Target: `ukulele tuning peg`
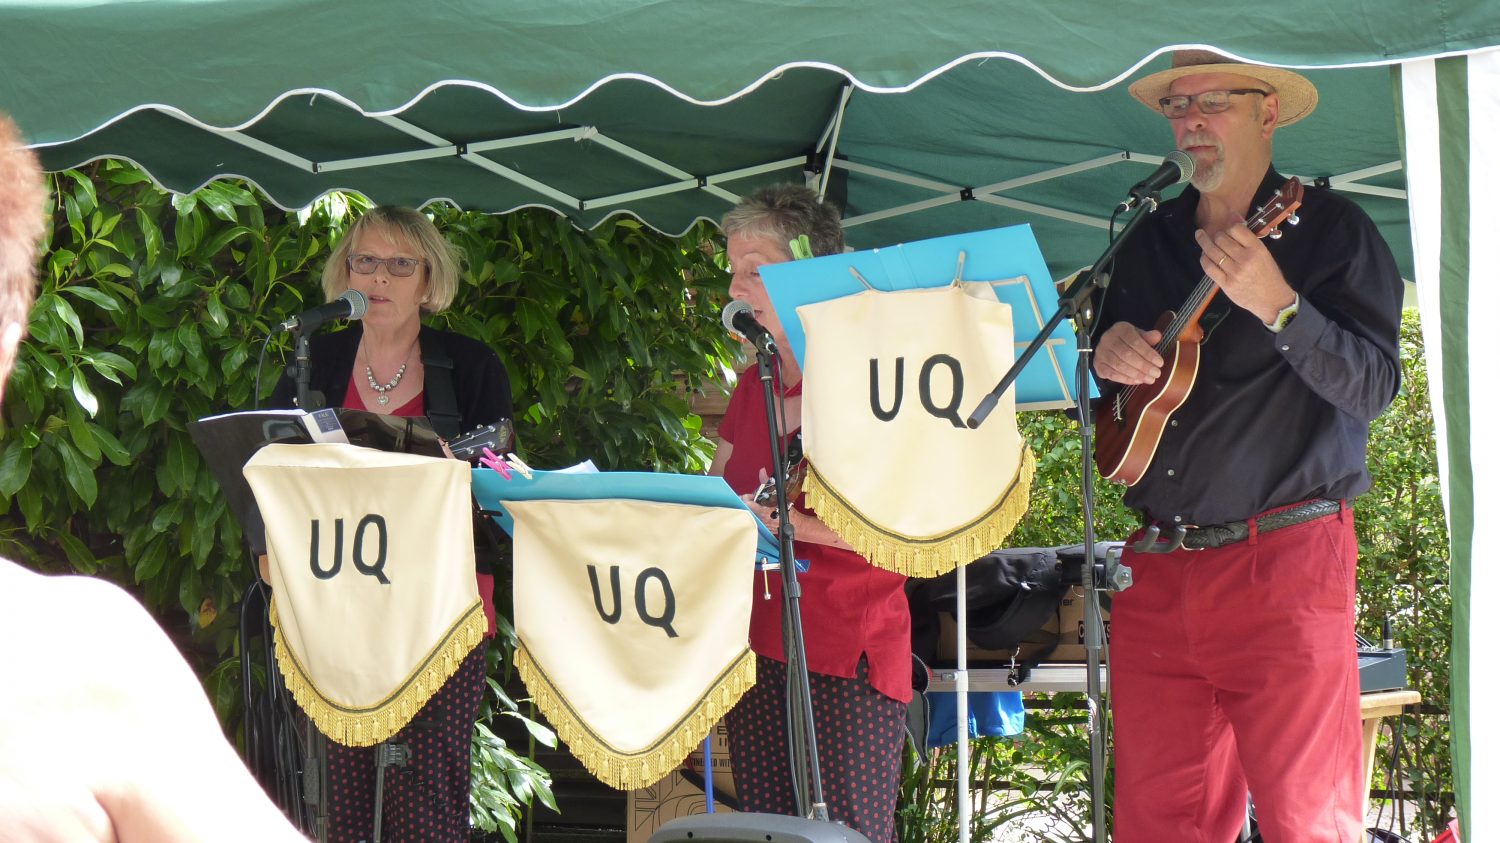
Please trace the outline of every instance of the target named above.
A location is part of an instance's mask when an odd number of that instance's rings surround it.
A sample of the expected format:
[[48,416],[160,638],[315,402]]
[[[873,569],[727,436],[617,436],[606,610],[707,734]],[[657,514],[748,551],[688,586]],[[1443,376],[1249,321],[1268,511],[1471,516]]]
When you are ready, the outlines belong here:
[[1283,236],[1283,232],[1279,228],[1275,228],[1270,231],[1267,236],[1273,240],[1279,240]]
[[1300,217],[1294,213],[1289,216],[1286,221],[1289,224],[1294,226],[1300,223]]

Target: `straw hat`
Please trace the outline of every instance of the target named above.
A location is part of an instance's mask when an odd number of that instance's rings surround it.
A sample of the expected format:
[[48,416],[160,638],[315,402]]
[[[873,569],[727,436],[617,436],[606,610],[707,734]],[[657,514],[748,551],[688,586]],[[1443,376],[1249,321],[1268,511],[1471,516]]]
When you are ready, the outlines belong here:
[[1152,110],[1160,114],[1159,99],[1169,95],[1172,82],[1186,76],[1215,73],[1233,74],[1256,79],[1266,84],[1280,99],[1280,113],[1277,126],[1289,125],[1309,115],[1317,105],[1318,95],[1315,86],[1303,76],[1290,70],[1255,64],[1237,62],[1217,53],[1206,50],[1181,50],[1173,52],[1173,68],[1154,73],[1135,82],[1128,88],[1132,96]]

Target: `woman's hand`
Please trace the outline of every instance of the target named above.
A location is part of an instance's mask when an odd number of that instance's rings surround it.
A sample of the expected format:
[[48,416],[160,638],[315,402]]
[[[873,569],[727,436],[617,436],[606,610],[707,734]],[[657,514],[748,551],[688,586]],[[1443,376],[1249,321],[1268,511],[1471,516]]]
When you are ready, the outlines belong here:
[[[789,507],[788,516],[794,531],[794,538],[798,541],[831,546],[849,550],[854,549],[818,518],[816,514]],[[752,493],[740,496],[753,514],[776,536],[780,535],[780,522],[778,513],[775,508],[756,503]],[[765,483],[768,476],[763,468],[759,473],[761,483]]]
[[741,498],[757,519],[769,529],[773,535],[778,534],[779,526],[778,512],[773,508],[756,503],[752,494],[744,494]]

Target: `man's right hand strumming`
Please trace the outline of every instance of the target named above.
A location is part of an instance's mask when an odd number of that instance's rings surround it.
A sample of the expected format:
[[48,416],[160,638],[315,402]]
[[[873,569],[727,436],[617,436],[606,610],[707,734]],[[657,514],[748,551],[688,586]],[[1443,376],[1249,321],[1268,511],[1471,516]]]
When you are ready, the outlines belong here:
[[1160,377],[1163,360],[1154,345],[1162,340],[1162,333],[1156,330],[1143,331],[1131,324],[1120,322],[1113,325],[1101,335],[1094,353],[1096,374],[1100,377],[1119,384],[1150,384]]

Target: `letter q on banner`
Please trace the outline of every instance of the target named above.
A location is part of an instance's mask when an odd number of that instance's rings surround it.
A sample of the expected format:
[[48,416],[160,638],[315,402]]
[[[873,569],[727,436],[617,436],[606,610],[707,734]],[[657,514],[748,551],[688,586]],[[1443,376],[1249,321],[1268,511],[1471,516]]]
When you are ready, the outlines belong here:
[[808,340],[804,367],[803,442],[809,468],[805,485],[809,504],[836,533],[875,565],[911,576],[938,576],[1001,546],[1027,508],[1034,463],[1016,425],[1014,399],[1009,391],[986,423],[972,430],[963,421],[1015,359],[1010,307],[997,300],[986,284],[951,284],[939,287],[881,292],[872,290],[797,308]]

